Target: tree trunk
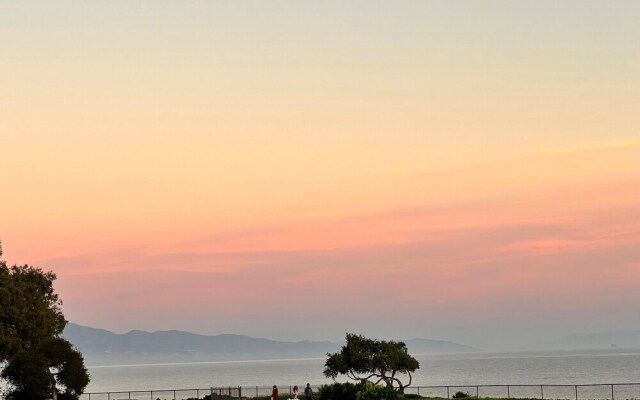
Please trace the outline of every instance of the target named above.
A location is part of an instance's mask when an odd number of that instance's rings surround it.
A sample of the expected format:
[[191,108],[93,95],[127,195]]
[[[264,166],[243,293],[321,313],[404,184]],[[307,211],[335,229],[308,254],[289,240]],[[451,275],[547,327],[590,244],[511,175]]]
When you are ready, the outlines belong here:
[[52,373],[51,375],[52,385],[52,400],[57,400],[57,393],[56,382],[55,378]]

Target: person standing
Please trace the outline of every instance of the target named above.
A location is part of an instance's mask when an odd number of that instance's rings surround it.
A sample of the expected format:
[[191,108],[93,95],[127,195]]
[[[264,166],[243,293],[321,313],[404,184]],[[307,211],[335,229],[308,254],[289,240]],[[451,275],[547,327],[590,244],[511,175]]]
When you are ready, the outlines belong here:
[[307,400],[311,400],[312,396],[312,388],[311,388],[309,383],[307,383],[305,390],[304,388],[305,399]]
[[273,388],[272,393],[272,397],[271,395],[272,400],[278,400],[279,396],[278,389],[276,385],[274,385]]
[[297,385],[296,384],[293,388],[293,395],[292,399],[298,399],[298,394],[299,390]]

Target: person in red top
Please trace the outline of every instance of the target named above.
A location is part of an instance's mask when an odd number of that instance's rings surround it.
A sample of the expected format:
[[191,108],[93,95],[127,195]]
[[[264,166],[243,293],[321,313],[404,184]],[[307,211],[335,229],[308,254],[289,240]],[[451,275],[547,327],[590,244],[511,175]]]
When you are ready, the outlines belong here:
[[278,390],[276,385],[273,386],[272,395],[272,400],[278,400],[279,396]]

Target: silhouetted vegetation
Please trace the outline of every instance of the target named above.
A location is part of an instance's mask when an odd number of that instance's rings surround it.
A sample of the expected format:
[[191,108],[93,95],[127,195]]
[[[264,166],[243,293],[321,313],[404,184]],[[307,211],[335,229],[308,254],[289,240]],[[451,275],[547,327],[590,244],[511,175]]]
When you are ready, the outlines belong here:
[[319,400],[351,400],[355,399],[358,389],[358,385],[348,382],[344,383],[335,383],[328,385],[322,385],[318,391],[318,396]]
[[369,381],[365,380],[355,384],[349,382],[343,383],[337,383],[321,386],[318,392],[318,400],[401,400],[405,398],[403,393],[388,386],[376,384]]
[[53,281],[57,278],[53,272],[46,272],[28,265],[7,267],[6,262],[0,260],[0,340],[0,361],[4,366],[0,376],[10,384],[6,400],[40,400],[46,398],[65,400],[77,399],[89,383],[89,376],[81,353],[69,342],[60,336],[67,322],[60,308],[62,303],[53,288]]
[[[419,368],[419,362],[408,353],[407,346],[402,342],[376,340],[366,338],[362,335],[346,334],[346,343],[338,353],[329,354],[325,365],[324,376],[334,379],[339,375],[344,375],[363,384],[369,381],[377,385],[383,383],[388,388],[396,389],[402,393],[406,387],[411,386],[412,378],[411,373]],[[408,376],[408,383],[404,385],[400,378],[403,374]],[[361,390],[378,390],[374,387],[362,386]]]

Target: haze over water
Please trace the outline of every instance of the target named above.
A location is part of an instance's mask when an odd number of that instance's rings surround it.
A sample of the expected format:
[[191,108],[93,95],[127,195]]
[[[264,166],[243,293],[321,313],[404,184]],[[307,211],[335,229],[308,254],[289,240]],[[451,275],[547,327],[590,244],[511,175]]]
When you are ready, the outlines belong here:
[[[557,384],[628,383],[640,381],[640,349],[629,350],[613,350],[489,353],[450,354],[446,355],[421,355],[416,357],[422,366],[414,375],[414,385],[442,385]],[[316,385],[329,382],[322,374],[325,359],[303,359],[298,360],[224,362],[95,367],[89,367],[92,378],[88,391],[92,392],[124,390],[138,390],[224,387],[228,386],[267,387],[276,384],[285,387],[309,383]],[[514,389],[513,394],[517,394],[517,390],[535,397],[539,395],[539,389],[521,389]],[[609,393],[606,389],[591,391],[593,397]],[[492,393],[499,393],[505,389],[494,388]],[[635,397],[640,397],[640,388],[638,386]],[[470,387],[459,389],[470,391]]]

